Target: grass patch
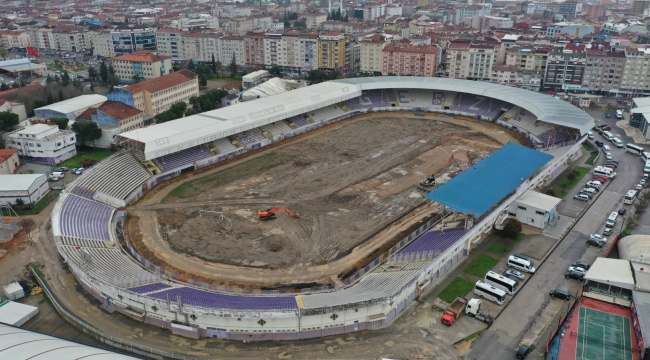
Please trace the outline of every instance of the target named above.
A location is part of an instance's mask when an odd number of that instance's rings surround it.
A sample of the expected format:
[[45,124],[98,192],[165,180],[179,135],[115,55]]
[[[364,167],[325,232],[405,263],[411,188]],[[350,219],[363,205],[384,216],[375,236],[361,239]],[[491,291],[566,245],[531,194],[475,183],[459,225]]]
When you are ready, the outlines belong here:
[[481,255],[476,258],[465,268],[464,272],[468,274],[476,276],[482,279],[490,269],[491,270],[498,262],[498,260],[493,258],[486,255]]
[[590,152],[594,150],[590,144],[586,142],[583,142],[582,145],[586,150]]
[[506,246],[498,245],[494,244],[496,245],[492,245],[487,249],[491,252],[495,254],[501,255],[505,255],[511,250]]
[[595,159],[597,158],[598,154],[596,153],[592,153],[590,157],[585,163],[585,164],[590,165],[594,165]]
[[513,240],[513,242],[515,245],[519,243],[519,242],[525,238],[526,234],[522,233],[519,233]]
[[293,159],[296,156],[271,152],[221,171],[208,175],[204,177],[186,182],[173,189],[163,200],[164,203],[172,198],[188,198],[199,195],[208,189],[212,189],[236,180],[245,178],[262,171],[275,167]]
[[82,167],[80,161],[87,159],[93,159],[97,163],[115,153],[114,151],[107,149],[100,149],[84,148],[80,148],[84,150],[79,151],[77,155],[65,161],[58,165],[59,166],[67,167],[71,168]]
[[437,297],[448,303],[452,303],[458,296],[465,297],[473,288],[475,284],[472,282],[463,278],[457,277],[444,289],[442,291]]
[[30,209],[15,209],[17,215],[21,216],[24,215],[34,215],[38,214],[46,208],[56,196],[51,195],[53,194],[49,194],[45,196]]
[[553,188],[559,197],[564,197],[577,183],[581,181],[584,176],[589,173],[590,169],[584,167],[576,166],[566,175],[561,179],[558,182]]

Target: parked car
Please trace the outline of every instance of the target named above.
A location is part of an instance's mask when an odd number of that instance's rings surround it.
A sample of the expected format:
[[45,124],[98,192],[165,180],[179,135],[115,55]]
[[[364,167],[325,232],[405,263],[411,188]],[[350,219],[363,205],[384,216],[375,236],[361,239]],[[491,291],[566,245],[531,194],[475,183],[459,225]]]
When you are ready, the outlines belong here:
[[607,181],[608,179],[607,177],[599,175],[594,175],[593,178],[595,180],[602,181],[603,183]]
[[607,240],[608,239],[598,234],[591,234],[590,237],[590,239],[595,240],[601,242],[606,242]]
[[604,165],[603,166],[603,167],[612,169],[613,170],[617,169],[616,168],[616,166],[612,164],[606,164]]
[[51,181],[56,181],[60,180],[60,178],[53,174],[51,174],[48,176],[48,180]]
[[556,298],[568,301],[571,297],[570,293],[564,290],[554,289],[556,290],[551,290],[550,293],[551,296]]
[[593,132],[589,131],[588,134],[588,139],[592,140],[594,139],[594,135]]
[[571,271],[580,272],[584,274],[586,274],[587,270],[583,268],[575,266],[570,266],[568,269],[568,271]]
[[601,128],[603,132],[604,131],[609,131],[613,129],[609,126],[607,125]]
[[641,184],[637,184],[635,187],[636,190],[641,190],[643,189],[643,185]]
[[[581,192],[577,195],[583,195],[587,196],[590,201],[593,197],[593,194],[587,192],[579,191]],[[583,188],[582,190],[584,190]]]
[[613,228],[606,227],[603,231],[603,235],[608,236],[612,234],[613,232]]
[[565,278],[569,278],[574,279],[581,281],[584,279],[584,273],[575,271],[567,271],[565,274]]
[[609,126],[606,124],[600,124],[598,125],[597,126],[597,127],[602,129],[604,127]]
[[578,194],[574,196],[574,199],[582,201],[589,201],[590,199],[590,197],[588,195],[584,194]]
[[533,349],[530,347],[526,345],[521,345],[517,351],[516,356],[520,359],[525,359],[526,356],[531,353]]
[[599,189],[604,183],[604,182],[597,180],[590,180],[592,181],[588,181],[587,184],[588,185],[591,187],[594,187]]
[[626,213],[626,209],[625,208],[621,208],[618,210],[618,214],[620,215],[624,215]]
[[609,160],[605,163],[613,163],[617,165],[617,166],[619,165],[619,161],[617,160]]
[[613,162],[613,160],[609,160],[611,161],[607,161],[604,165],[605,166],[613,166],[615,168],[619,167],[618,166],[618,164]]
[[639,184],[644,185],[646,184],[646,180],[645,179],[641,179],[639,183]]
[[602,247],[604,244],[604,242],[597,241],[597,240],[596,240],[591,239],[587,240],[587,245],[597,246],[598,247]]
[[65,173],[66,172],[70,169],[67,167],[59,167],[54,170],[54,171],[61,172]]
[[611,118],[611,114],[610,113],[606,113],[606,118]]
[[611,160],[613,158],[610,152],[606,152],[605,154],[605,158],[608,160]]
[[588,270],[590,267],[590,266],[587,262],[581,261],[576,261],[572,263],[572,266],[575,266],[583,268]]
[[598,147],[603,147],[604,144],[603,141],[599,140],[596,140],[595,143]]
[[509,269],[505,271],[504,274],[508,276],[512,276],[520,280],[524,280],[525,276],[520,272],[515,270],[511,270]]
[[72,174],[81,175],[83,173],[84,169],[85,168],[73,168],[71,171]]

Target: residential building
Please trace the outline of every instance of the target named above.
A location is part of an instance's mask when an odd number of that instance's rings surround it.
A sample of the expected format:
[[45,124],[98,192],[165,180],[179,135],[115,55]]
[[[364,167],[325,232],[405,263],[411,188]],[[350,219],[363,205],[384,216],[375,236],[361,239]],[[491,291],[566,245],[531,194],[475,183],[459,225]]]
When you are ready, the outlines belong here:
[[558,34],[571,35],[575,36],[579,38],[589,34],[595,33],[595,28],[590,25],[580,24],[564,22],[558,23],[549,24],[546,30],[546,36],[553,38]]
[[446,55],[446,76],[450,78],[463,79],[467,77],[469,58],[469,50],[470,42],[450,42],[447,48]]
[[366,1],[363,5],[363,22],[374,22],[378,19],[384,17],[386,14],[386,4],[381,2]]
[[312,30],[318,29],[323,22],[327,21],[327,14],[321,13],[307,13],[305,14],[301,14],[300,17],[305,19],[307,29]]
[[184,31],[191,31],[203,29],[219,29],[219,19],[210,15],[204,14],[194,14],[190,16],[182,16],[172,21],[172,26],[176,29]]
[[123,26],[119,26],[114,29],[106,31],[106,30],[93,34],[92,38],[94,50],[94,54],[109,57],[119,56],[142,50],[148,51],[152,51],[156,50],[156,29],[142,26],[135,26],[131,27]]
[[330,69],[334,70],[343,68],[345,65],[345,35],[335,32],[330,32],[319,35],[318,50],[318,59],[319,63],[318,67],[322,69]]
[[287,48],[286,39],[279,33],[267,33],[264,37],[263,44],[264,42],[264,59],[263,64],[283,66],[287,66]]
[[0,31],[1,46],[5,48],[19,48],[24,49],[28,46],[31,46],[30,37],[29,33],[25,31],[10,31]]
[[92,48],[90,37],[86,29],[72,26],[57,26],[52,32],[55,43],[55,49],[64,51],[79,52]]
[[520,70],[517,75],[516,86],[523,89],[533,91],[539,91],[540,89],[542,79],[544,72],[531,71],[527,70],[522,71]]
[[492,68],[492,73],[490,81],[501,85],[516,86],[517,83],[518,69],[516,66],[502,65],[494,65]]
[[75,120],[78,116],[89,108],[97,108],[108,99],[104,95],[93,94],[91,95],[82,95],[35,109],[34,110],[35,116],[48,119],[53,118],[67,118],[70,120]]
[[364,72],[382,72],[382,66],[383,62],[382,55],[382,51],[389,42],[380,34],[374,34],[361,39],[361,59],[360,70]]
[[149,121],[156,115],[167,110],[174,104],[182,101],[189,104],[189,99],[193,96],[199,96],[199,88],[198,77],[195,73],[184,69],[167,75],[119,88],[107,94],[108,100],[121,102],[143,112],[143,119],[145,123]]
[[568,18],[575,18],[582,10],[582,3],[575,1],[566,1],[559,4],[559,14],[560,14]]
[[156,32],[156,37],[157,51],[159,55],[168,56],[172,57],[172,61],[179,60],[184,60],[182,37],[183,33],[182,31],[175,29],[158,29]]
[[19,158],[28,161],[55,165],[76,155],[76,135],[74,131],[66,130],[59,130],[58,125],[41,123],[33,124],[29,123],[30,126],[5,134],[5,143],[7,148],[12,149],[18,149]]
[[589,91],[602,92],[618,91],[621,85],[626,59],[625,52],[616,52],[594,49],[586,49],[586,65],[584,71],[582,82],[582,90],[586,92],[587,88]]
[[249,32],[243,37],[245,52],[245,63],[248,65],[263,65],[266,63],[265,56],[265,36],[263,32]]
[[311,33],[303,33],[299,35],[300,43],[299,53],[301,64],[301,68],[307,71],[319,68],[319,34],[313,32]]
[[11,174],[15,174],[20,166],[20,162],[18,154],[18,149],[0,149],[0,174],[3,175]]
[[157,55],[155,51],[147,50],[141,50],[131,53],[113,58],[111,62],[115,70],[115,74],[121,81],[128,82],[135,82],[134,77],[137,75],[141,81],[155,78],[169,74],[172,70],[171,57]]
[[627,32],[634,33],[643,34],[647,34],[647,27],[643,22],[636,20],[627,19],[617,23],[611,22],[607,22],[602,26],[601,31],[607,33],[618,34],[622,34]]
[[650,93],[650,49],[646,48],[626,48],[625,53],[625,66],[622,77],[620,88],[620,92],[630,94]]
[[439,49],[437,46],[430,45],[418,46],[396,43],[391,43],[383,48],[382,53],[382,74],[409,75],[415,76],[432,77],[436,75],[438,61],[437,60]]
[[484,3],[482,4],[461,5],[456,7],[453,21],[454,25],[459,25],[462,19],[480,16],[491,16],[492,4],[490,3]]
[[8,101],[4,100],[0,100],[0,112],[11,112],[18,115],[19,121],[22,121],[28,118],[27,117],[26,110],[24,104],[16,102]]
[[219,38],[219,50],[220,60],[223,65],[227,66],[231,63],[233,58],[233,53],[236,64],[240,66],[244,66],[246,61],[245,55],[244,36],[236,36],[230,35]]
[[505,64],[511,66],[516,66],[521,71],[525,70],[544,73],[546,68],[547,59],[548,59],[549,48],[527,48],[515,46],[507,50]]
[[501,29],[512,28],[513,26],[513,22],[511,18],[498,17],[492,16],[476,16],[462,19],[460,23],[467,26],[478,30],[482,33],[489,31],[493,28]]
[[133,130],[142,127],[144,122],[143,111],[118,101],[110,101],[110,100],[93,110],[93,114],[91,115],[92,121],[100,125],[113,128],[118,127],[122,133],[123,132]]
[[[582,13],[589,19],[597,19],[602,17],[605,16],[605,6],[601,4],[583,4],[582,9]],[[646,3],[650,3],[650,2],[646,2]],[[643,11],[642,9],[641,14]]]
[[543,84],[544,89],[554,89],[557,91],[576,91],[582,89],[582,84],[586,61],[586,53],[583,51],[564,50],[562,51],[553,51],[549,52],[547,66]]
[[357,72],[360,70],[361,54],[361,44],[356,39],[350,38],[346,38],[345,45],[345,60],[344,71],[349,72]]
[[[54,34],[52,29],[46,28],[31,28],[26,31],[30,37],[30,43],[32,47],[42,49],[56,49],[56,42],[54,38]],[[91,37],[87,36],[89,39]]]
[[496,64],[498,52],[498,46],[487,44],[470,44],[468,56],[468,65],[466,78],[471,80],[490,81],[492,74],[492,67]]
[[639,14],[643,14],[646,9],[650,8],[650,0],[634,0],[632,4],[631,12],[634,13]]

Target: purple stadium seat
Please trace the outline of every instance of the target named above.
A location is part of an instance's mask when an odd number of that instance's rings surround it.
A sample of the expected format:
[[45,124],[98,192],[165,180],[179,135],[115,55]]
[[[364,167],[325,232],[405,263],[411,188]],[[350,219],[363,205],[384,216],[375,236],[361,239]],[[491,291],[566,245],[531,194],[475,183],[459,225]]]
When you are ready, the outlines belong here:
[[154,160],[163,171],[167,171],[190,165],[197,161],[213,156],[213,155],[204,145],[200,145],[160,157]]
[[177,302],[176,296],[181,294],[183,303],[187,305],[221,309],[236,310],[293,310],[298,308],[296,300],[294,296],[280,297],[262,297],[244,296],[226,295],[209,292],[186,287],[181,287],[160,292],[150,295],[151,297],[165,300],[168,293],[171,302]]
[[127,289],[128,290],[133,292],[142,294],[165,289],[170,288],[172,287],[168,285],[161,283],[152,283],[154,284],[149,284],[131,288]]
[[68,195],[61,209],[60,220],[60,228],[62,235],[89,239],[110,241],[110,225],[113,208],[95,201],[90,200],[74,195]]
[[416,253],[430,250],[443,252],[451,246],[468,231],[463,228],[449,228],[451,229],[439,230],[435,230],[425,233],[419,238],[402,250],[400,254]]

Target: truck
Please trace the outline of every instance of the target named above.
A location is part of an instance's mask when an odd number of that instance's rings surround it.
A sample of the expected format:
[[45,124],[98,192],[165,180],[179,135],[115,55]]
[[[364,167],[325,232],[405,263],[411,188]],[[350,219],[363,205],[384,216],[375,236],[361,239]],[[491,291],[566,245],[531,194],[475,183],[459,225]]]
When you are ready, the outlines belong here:
[[446,325],[451,326],[455,321],[462,313],[468,303],[467,299],[462,297],[457,297],[453,303],[449,305],[443,314],[441,318],[441,322]]
[[465,310],[466,314],[477,319],[477,320],[481,321],[485,323],[489,326],[494,322],[494,318],[490,315],[481,312],[482,300],[472,298],[467,304]]

